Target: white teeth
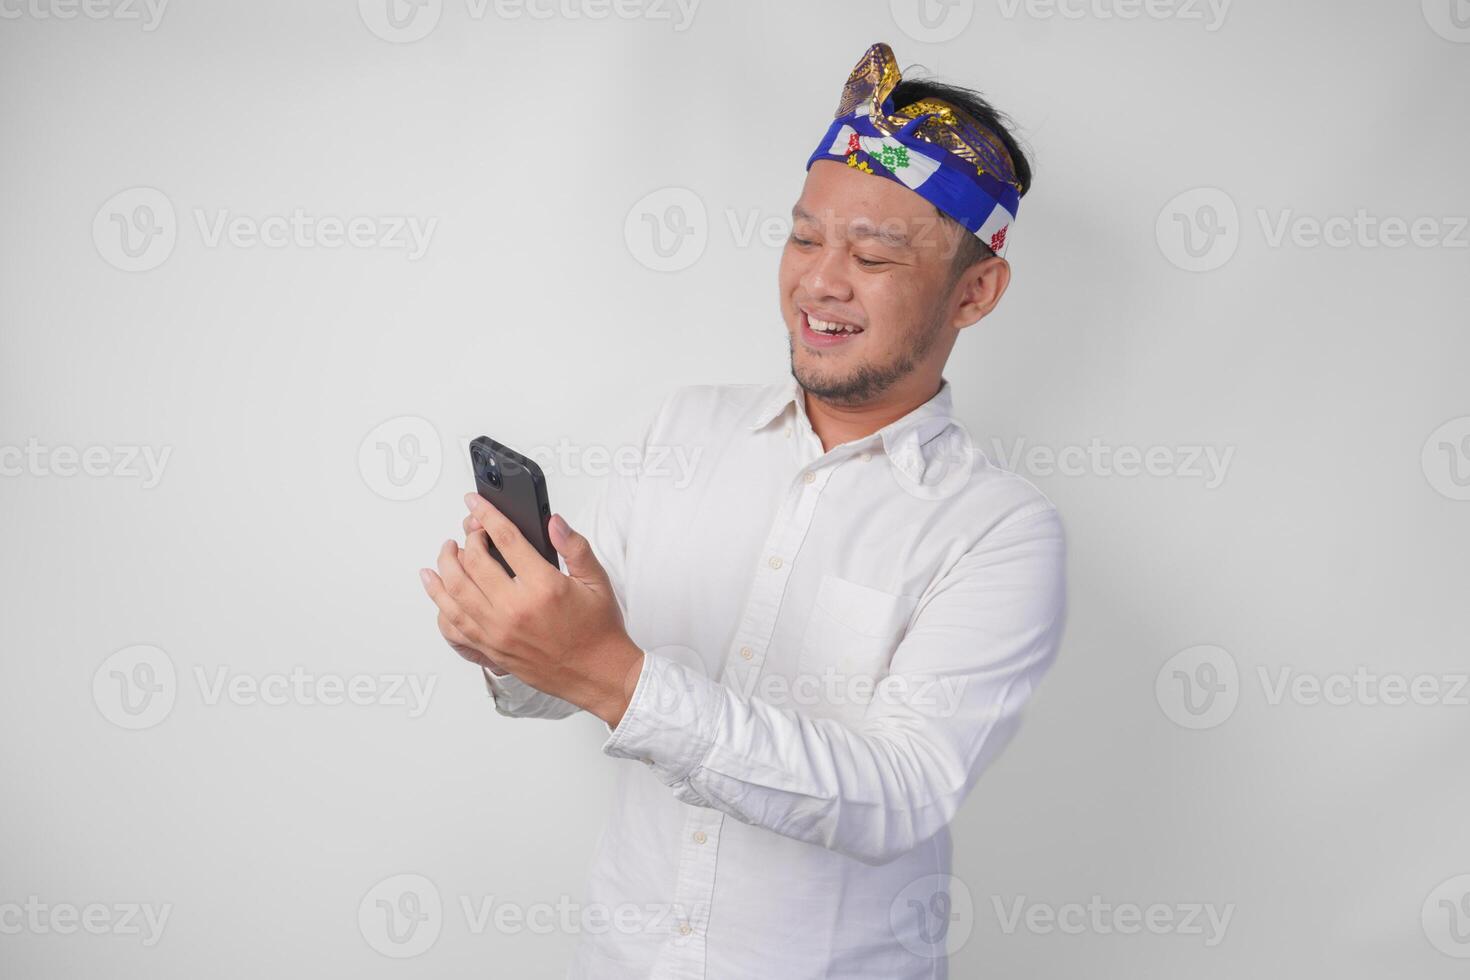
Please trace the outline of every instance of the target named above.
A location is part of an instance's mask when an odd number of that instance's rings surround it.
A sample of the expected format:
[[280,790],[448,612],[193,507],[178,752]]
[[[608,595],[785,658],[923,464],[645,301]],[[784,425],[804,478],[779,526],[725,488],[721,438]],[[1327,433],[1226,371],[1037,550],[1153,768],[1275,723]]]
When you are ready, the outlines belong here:
[[827,334],[853,334],[861,332],[861,329],[843,324],[821,320],[807,313],[810,328],[815,332]]

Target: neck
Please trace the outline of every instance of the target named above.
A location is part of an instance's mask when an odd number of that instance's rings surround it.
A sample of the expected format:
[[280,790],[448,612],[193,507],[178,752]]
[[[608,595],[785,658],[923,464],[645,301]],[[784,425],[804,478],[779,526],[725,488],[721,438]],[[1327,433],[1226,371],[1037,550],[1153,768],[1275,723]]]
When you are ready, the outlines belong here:
[[829,403],[803,389],[805,410],[814,431],[821,441],[824,452],[842,444],[866,437],[908,414],[934,397],[941,388],[940,378],[922,378],[907,384],[895,385],[874,401],[862,405],[850,406]]

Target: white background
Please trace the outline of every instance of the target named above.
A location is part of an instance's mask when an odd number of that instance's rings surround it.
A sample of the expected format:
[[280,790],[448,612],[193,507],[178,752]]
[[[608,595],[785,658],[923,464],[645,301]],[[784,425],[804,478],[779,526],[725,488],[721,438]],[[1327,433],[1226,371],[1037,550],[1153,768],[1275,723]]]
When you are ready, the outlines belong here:
[[[1070,614],[1064,647],[1017,740],[957,817],[955,874],[974,899],[956,977],[1463,976],[1470,950],[1469,706],[1449,695],[1466,670],[1470,471],[1466,232],[1470,8],[1465,1],[1129,5],[1127,0],[929,2],[927,29],[908,3],[638,3],[599,19],[587,3],[493,6],[432,0],[393,29],[380,2],[173,2],[151,26],[141,4],[91,17],[60,0],[0,2],[0,514],[4,538],[0,638],[0,973],[16,977],[561,976],[574,936],[565,929],[474,928],[461,903],[576,903],[614,770],[597,721],[515,722],[495,715],[475,672],[442,645],[415,572],[458,527],[469,476],[461,442],[485,431],[518,447],[614,448],[632,443],[665,393],[681,383],[775,381],[787,371],[774,245],[853,61],[875,40],[892,43],[901,64],[982,89],[1018,121],[1037,163],[1010,253],[1016,279],[998,313],[963,336],[947,368],[963,423],[1054,498],[1070,531]],[[403,705],[209,698],[218,677],[261,680],[297,669],[339,682],[404,673],[437,684],[421,717]],[[435,221],[425,249],[210,239],[220,215],[259,222],[298,211],[308,218]],[[1017,902],[1063,914],[1069,902],[1231,908],[1221,942],[1202,934],[1004,926]],[[420,874],[442,901],[437,938],[414,960],[393,959],[368,925],[380,881]],[[171,907],[162,937],[15,924],[30,904]],[[1275,691],[1283,677],[1326,680],[1357,671],[1437,685],[1438,703],[1386,705],[1356,681],[1340,705]],[[167,655],[151,726],[130,731],[117,698],[139,644]],[[1091,446],[1170,449],[1167,473],[1124,475],[1099,462],[1057,473],[1042,455]],[[1363,212],[1375,222],[1434,219],[1398,248],[1371,230],[1313,244],[1310,225]],[[549,466],[554,505],[576,517],[594,485],[584,472]],[[145,219],[136,188],[155,188],[151,246],[129,260],[115,220]],[[160,481],[129,475],[128,446],[170,452]],[[1189,446],[1231,455],[1223,473],[1190,475]],[[1217,671],[1217,699],[1184,687],[1204,656]],[[60,447],[104,452],[73,476]],[[772,243],[743,237],[752,222],[775,223]],[[649,222],[678,248],[660,258]]]

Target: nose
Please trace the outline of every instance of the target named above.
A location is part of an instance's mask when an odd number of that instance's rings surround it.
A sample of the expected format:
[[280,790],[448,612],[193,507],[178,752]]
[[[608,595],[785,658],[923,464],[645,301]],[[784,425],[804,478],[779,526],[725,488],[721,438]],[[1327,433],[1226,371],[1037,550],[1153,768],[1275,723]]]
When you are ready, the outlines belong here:
[[842,246],[828,243],[816,250],[800,278],[800,284],[807,297],[813,300],[829,299],[840,302],[850,301],[853,294],[847,266],[845,250]]

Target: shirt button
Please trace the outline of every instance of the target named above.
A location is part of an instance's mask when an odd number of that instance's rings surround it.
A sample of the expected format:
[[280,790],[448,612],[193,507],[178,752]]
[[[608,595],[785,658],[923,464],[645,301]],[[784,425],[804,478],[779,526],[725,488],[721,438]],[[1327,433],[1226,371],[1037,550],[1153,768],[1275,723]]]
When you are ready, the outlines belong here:
[[702,844],[706,843],[708,839],[707,834],[703,831],[696,831],[693,835],[693,839],[696,844]]
[[684,936],[689,936],[692,932],[692,928],[688,922],[680,922],[678,929],[679,933]]
[[859,459],[864,462],[870,461],[873,455],[869,452],[865,451],[859,455]]
[[792,429],[789,425],[784,428],[784,435],[789,438],[792,434]]
[[815,482],[816,476],[814,472],[808,471],[803,475],[803,479],[806,484],[811,484]]
[[740,649],[739,654],[743,660],[750,661],[753,657],[753,651],[747,646]]
[[770,568],[775,569],[779,569],[782,567],[783,563],[781,558],[777,556],[771,556],[768,561]]

